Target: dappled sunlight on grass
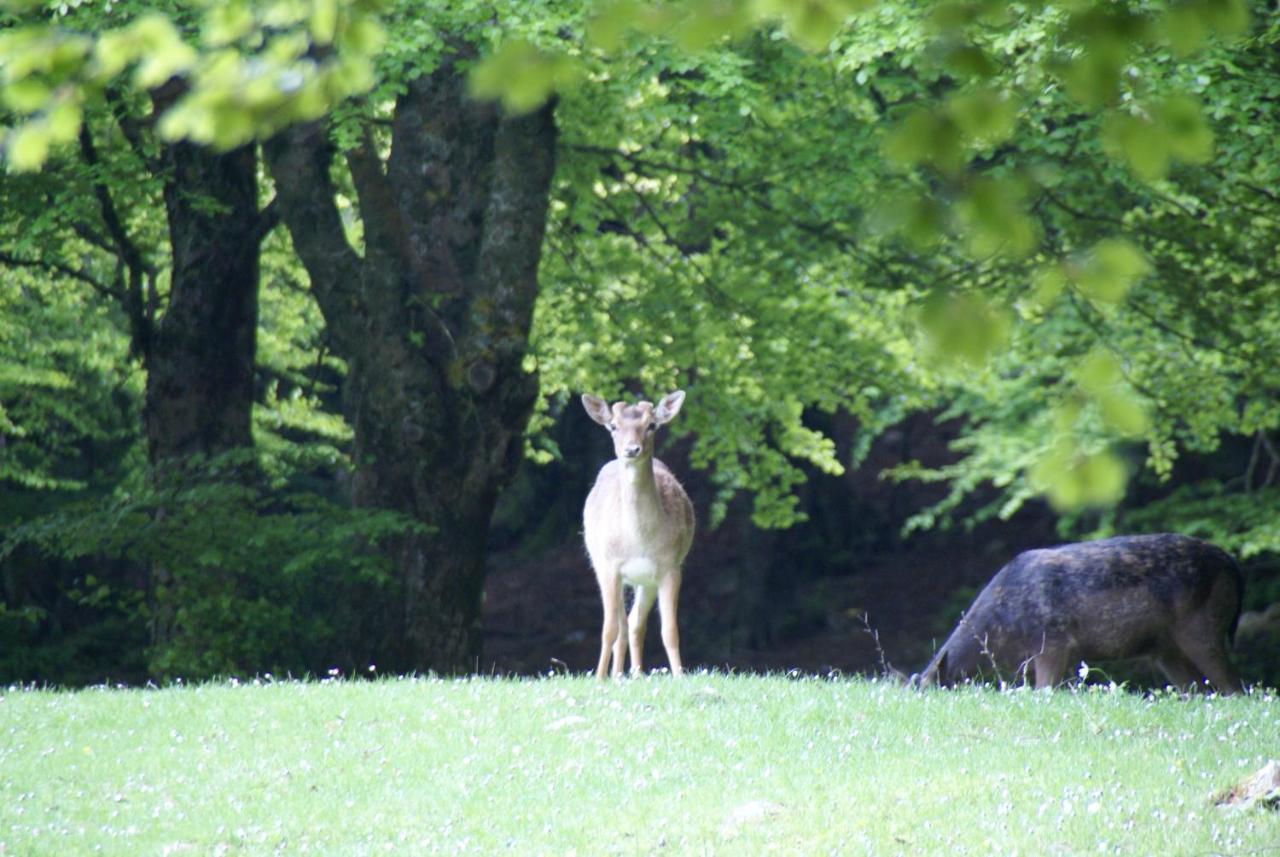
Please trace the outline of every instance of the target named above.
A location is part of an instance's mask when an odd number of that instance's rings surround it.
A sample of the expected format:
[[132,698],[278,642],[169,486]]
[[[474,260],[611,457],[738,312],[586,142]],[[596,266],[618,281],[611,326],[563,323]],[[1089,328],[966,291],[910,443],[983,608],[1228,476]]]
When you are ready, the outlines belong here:
[[0,852],[21,853],[248,853],[495,853],[647,853],[657,850],[729,853],[1081,853],[1235,852],[1280,842],[1280,814],[1217,809],[1211,797],[1280,754],[1280,704],[1269,693],[1237,698],[1150,696],[1100,689],[1050,693],[972,688],[918,693],[883,681],[700,675],[677,681],[660,676],[602,684],[583,678],[282,682],[69,693],[10,689],[0,702]]

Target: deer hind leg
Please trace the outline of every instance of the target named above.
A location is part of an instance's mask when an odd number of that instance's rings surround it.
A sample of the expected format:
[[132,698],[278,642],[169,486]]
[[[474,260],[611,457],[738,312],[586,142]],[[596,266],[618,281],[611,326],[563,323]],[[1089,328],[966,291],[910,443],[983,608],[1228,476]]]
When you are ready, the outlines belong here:
[[1213,685],[1223,695],[1243,692],[1243,686],[1238,674],[1231,664],[1226,651],[1225,634],[1207,614],[1200,614],[1177,626],[1174,632],[1174,640],[1180,650]]
[[659,582],[658,593],[662,640],[667,654],[672,674],[676,676],[682,675],[683,669],[680,653],[680,641],[677,618],[677,611],[681,580],[678,567],[662,576]]
[[599,580],[603,610],[603,620],[601,636],[601,650],[596,672],[597,679],[602,679],[608,674],[611,654],[619,637],[619,619],[622,590],[620,578],[615,575],[602,575]]
[[643,650],[648,618],[658,593],[653,585],[636,587],[629,620],[631,667],[631,675],[640,675],[643,671]]
[[1160,653],[1155,660],[1156,664],[1165,675],[1172,686],[1181,691],[1186,692],[1202,685],[1206,678],[1196,666],[1181,651],[1174,647]]

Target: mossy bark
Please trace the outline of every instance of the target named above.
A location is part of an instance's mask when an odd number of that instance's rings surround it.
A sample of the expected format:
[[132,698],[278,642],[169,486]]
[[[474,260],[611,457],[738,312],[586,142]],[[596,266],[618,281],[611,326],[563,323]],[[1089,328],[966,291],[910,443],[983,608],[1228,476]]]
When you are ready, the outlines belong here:
[[281,135],[266,147],[284,218],[308,272],[336,350],[349,364],[344,406],[355,433],[353,494],[357,505],[396,510],[424,524],[423,531],[407,534],[393,547],[400,572],[401,597],[389,616],[399,642],[381,666],[453,673],[476,669],[480,652],[479,620],[488,525],[499,490],[513,477],[521,457],[523,432],[537,393],[536,377],[523,367],[537,286],[537,271],[554,162],[555,130],[551,106],[522,117],[504,116],[496,106],[469,100],[463,76],[448,59],[433,74],[411,82],[396,103],[389,155],[382,159],[370,139],[345,155],[358,194],[365,249],[359,255],[347,241],[329,175],[335,152],[320,124],[299,127]]

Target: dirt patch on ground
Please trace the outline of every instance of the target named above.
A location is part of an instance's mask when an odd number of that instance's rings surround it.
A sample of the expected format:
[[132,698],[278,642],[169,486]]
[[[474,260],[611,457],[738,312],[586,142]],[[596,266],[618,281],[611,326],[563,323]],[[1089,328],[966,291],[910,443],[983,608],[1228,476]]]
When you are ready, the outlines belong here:
[[[919,415],[880,435],[859,467],[837,477],[814,472],[799,490],[799,503],[808,520],[784,532],[763,532],[750,525],[749,498],[739,498],[719,528],[706,525],[715,490],[705,472],[689,467],[687,442],[666,447],[661,457],[683,480],[700,518],[696,539],[685,565],[680,611],[683,656],[686,666],[745,671],[880,673],[887,662],[904,673],[920,669],[975,591],[1020,550],[1057,543],[1053,516],[1043,505],[1031,503],[1011,521],[995,521],[970,530],[930,531],[903,538],[900,528],[908,517],[942,498],[944,487],[882,479],[885,470],[912,458],[937,463],[955,458],[947,445],[956,430]],[[597,586],[580,539],[580,507],[598,468],[611,455],[606,436],[584,419],[562,425],[564,460],[541,470],[527,469],[506,501],[512,524],[501,531],[490,556],[484,608],[485,647],[483,668],[499,674],[534,674],[563,669],[581,673],[593,669],[598,659],[601,612]],[[838,416],[823,427],[843,450],[855,446],[856,423]],[[654,617],[648,635],[644,662],[650,669],[666,665]],[[539,509],[536,532],[526,510]],[[994,497],[977,497],[968,512]]]
[[[1007,556],[994,558],[979,539],[933,538],[894,552],[866,556],[853,573],[809,581],[798,587],[785,609],[804,616],[803,621],[780,618],[772,635],[762,641],[756,628],[734,626],[729,607],[736,593],[724,585],[730,569],[747,560],[735,550],[731,537],[709,534],[686,565],[681,603],[682,653],[687,666],[742,671],[800,671],[806,673],[882,673],[887,665],[908,673],[920,669],[950,629],[951,621],[968,599],[1018,548],[1003,548]],[[486,670],[501,674],[534,674],[565,669],[577,673],[593,669],[599,653],[600,605],[598,589],[583,548],[571,542],[528,558],[509,552],[492,556],[484,610]],[[649,668],[665,666],[666,659],[658,639],[656,612],[646,642],[646,663]]]

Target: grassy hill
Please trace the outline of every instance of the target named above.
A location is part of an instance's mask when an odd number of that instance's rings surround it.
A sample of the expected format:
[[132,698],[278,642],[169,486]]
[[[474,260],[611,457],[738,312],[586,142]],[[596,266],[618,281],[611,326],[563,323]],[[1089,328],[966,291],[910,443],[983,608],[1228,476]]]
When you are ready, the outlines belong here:
[[1121,691],[998,692],[979,688],[918,693],[879,681],[698,674],[678,682],[664,676],[604,684],[582,678],[222,683],[160,690],[93,690],[75,693],[9,689],[0,698],[0,854],[649,854],[653,853],[780,854],[1239,854],[1280,844],[1280,813],[1218,808],[1212,796],[1280,754],[1280,702],[1269,692],[1242,698],[1142,696]]

